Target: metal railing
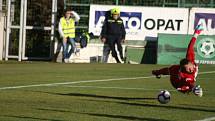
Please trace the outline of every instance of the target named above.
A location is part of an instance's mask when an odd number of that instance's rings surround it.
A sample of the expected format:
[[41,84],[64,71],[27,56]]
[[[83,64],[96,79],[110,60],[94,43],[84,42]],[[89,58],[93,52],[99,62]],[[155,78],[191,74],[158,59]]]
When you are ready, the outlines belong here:
[[6,4],[6,0],[0,0],[0,13],[6,13],[6,9],[7,5]]

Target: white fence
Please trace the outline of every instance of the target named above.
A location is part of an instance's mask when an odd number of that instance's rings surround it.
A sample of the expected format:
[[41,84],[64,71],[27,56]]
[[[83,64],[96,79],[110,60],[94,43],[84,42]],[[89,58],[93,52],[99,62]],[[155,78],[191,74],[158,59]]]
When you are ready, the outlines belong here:
[[3,60],[4,56],[4,52],[5,38],[5,29],[4,31],[5,28],[6,18],[2,13],[0,16],[0,60]]

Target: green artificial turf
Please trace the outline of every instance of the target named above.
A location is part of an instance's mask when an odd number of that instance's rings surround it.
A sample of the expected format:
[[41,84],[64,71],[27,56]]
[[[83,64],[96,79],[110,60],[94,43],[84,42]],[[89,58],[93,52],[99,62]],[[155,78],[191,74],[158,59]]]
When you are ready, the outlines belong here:
[[[197,84],[200,84],[203,89],[204,93],[203,97],[198,97],[192,94],[183,94],[175,90],[171,85],[168,77],[162,77],[161,79],[157,79],[151,76],[151,70],[166,67],[163,65],[140,65],[118,64],[68,64],[41,62],[0,62],[0,121],[75,121],[159,121],[191,121],[203,119],[211,117],[215,117],[215,65],[200,65],[199,69],[200,71],[197,80]],[[158,92],[164,89],[170,91],[171,95],[171,101],[167,104],[160,104],[156,99]],[[201,74],[203,72],[209,72],[211,73]]]

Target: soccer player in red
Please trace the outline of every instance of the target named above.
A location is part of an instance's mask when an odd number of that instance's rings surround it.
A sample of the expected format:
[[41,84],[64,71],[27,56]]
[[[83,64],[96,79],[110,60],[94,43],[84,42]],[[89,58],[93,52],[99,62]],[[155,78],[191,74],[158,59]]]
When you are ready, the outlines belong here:
[[187,49],[186,58],[185,58],[180,61],[180,65],[173,65],[170,67],[164,68],[157,70],[153,70],[152,73],[154,75],[158,78],[160,78],[162,74],[163,75],[170,75],[170,79],[172,86],[178,90],[179,91],[185,93],[193,92],[196,95],[200,97],[204,94],[203,93],[202,89],[199,85],[195,85],[196,78],[198,71],[198,66],[195,62],[195,57],[194,46],[198,36],[201,32],[203,30],[201,25],[198,25],[195,30],[194,35],[190,41],[190,42]]

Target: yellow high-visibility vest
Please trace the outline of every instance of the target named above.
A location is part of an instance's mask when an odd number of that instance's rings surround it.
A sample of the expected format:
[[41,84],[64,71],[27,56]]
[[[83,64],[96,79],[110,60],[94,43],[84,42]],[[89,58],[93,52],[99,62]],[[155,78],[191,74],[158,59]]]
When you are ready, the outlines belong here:
[[70,18],[67,23],[67,20],[64,18],[66,17],[62,17],[60,21],[61,21],[61,24],[64,35],[64,37],[75,38],[75,21],[74,20]]

